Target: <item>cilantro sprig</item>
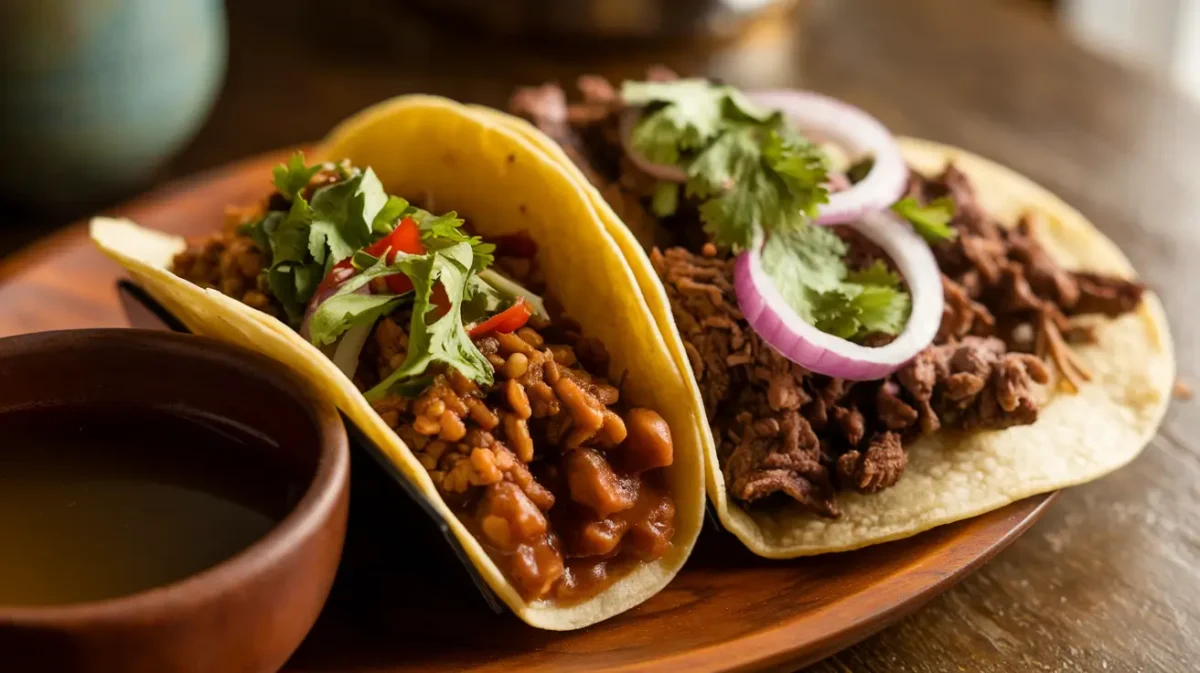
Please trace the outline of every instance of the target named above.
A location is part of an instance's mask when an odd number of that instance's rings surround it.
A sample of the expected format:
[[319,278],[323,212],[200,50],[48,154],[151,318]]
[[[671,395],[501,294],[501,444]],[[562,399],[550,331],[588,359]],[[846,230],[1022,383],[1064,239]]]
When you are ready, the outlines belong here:
[[956,213],[956,205],[952,197],[946,196],[934,200],[924,206],[912,197],[906,197],[891,206],[893,211],[910,222],[916,232],[931,244],[952,240],[956,237],[957,233],[950,225]]
[[[494,380],[492,367],[470,338],[464,327],[462,314],[464,302],[471,291],[471,281],[481,269],[476,266],[478,259],[467,242],[461,242],[423,255],[411,255],[398,258],[395,266],[409,277],[413,284],[413,310],[409,333],[409,343],[405,361],[383,381],[364,394],[369,401],[377,400],[405,382],[422,377],[433,363],[444,363],[458,370],[472,380],[488,386]],[[442,285],[449,303],[449,307],[438,307],[431,297],[436,284]],[[443,308],[445,313],[436,314]]]
[[[376,174],[369,167],[364,170],[331,164],[306,165],[303,153],[298,152],[284,164],[274,168],[274,185],[290,206],[287,211],[270,211],[261,218],[242,226],[242,232],[255,240],[257,246],[272,258],[266,277],[271,290],[293,322],[299,321],[309,300],[321,281],[333,266],[358,253],[366,246],[391,232],[399,220],[411,215],[421,225],[423,244],[431,250],[465,242],[470,245],[482,269],[492,262],[494,246],[461,231],[462,221],[454,212],[437,216],[415,207],[403,198],[388,195]],[[306,199],[303,192],[321,171],[335,171],[338,179],[317,189]]]
[[[629,137],[634,150],[650,161],[682,167],[688,175],[683,194],[696,200],[705,230],[715,244],[743,251],[761,240],[762,267],[791,308],[807,322],[828,333],[854,341],[873,333],[898,334],[908,319],[911,301],[899,278],[882,263],[857,272],[848,270],[843,260],[848,247],[832,230],[810,224],[819,204],[827,202],[827,159],[820,149],[790,127],[782,113],[759,109],[734,88],[696,79],[667,82],[626,82],[621,91],[626,103],[646,110]],[[678,206],[679,187],[669,183],[658,184],[651,202],[652,211],[661,218],[674,213]]]
[[[684,167],[688,177],[684,190],[686,195],[700,200],[700,216],[714,244],[744,249],[758,236],[770,230],[803,226],[829,196],[824,184],[827,170],[826,158],[818,148],[790,127],[781,113],[762,110],[734,88],[698,79],[687,79],[668,82],[625,82],[621,93],[627,104],[646,107],[646,111],[629,136],[634,149],[652,162]],[[654,199],[655,213],[665,217],[673,212],[679,196],[660,184]]]
[[[271,260],[265,272],[268,284],[296,326],[315,290],[333,267],[349,259],[356,273],[312,313],[308,326],[309,339],[316,346],[330,346],[352,327],[371,323],[407,304],[413,305],[406,362],[367,395],[372,400],[392,390],[417,390],[427,369],[437,362],[456,369],[474,381],[486,384],[492,381],[492,367],[470,339],[463,325],[465,313],[472,321],[485,318],[512,300],[508,294],[478,277],[493,261],[495,246],[462,230],[463,221],[454,212],[436,215],[416,207],[401,197],[388,195],[374,171],[327,164],[307,165],[299,152],[274,170],[274,186],[288,204],[287,210],[273,210],[241,228]],[[418,224],[423,254],[368,249],[393,232],[398,222],[410,217]],[[403,293],[358,293],[371,280],[399,274],[407,276],[414,289]],[[321,171],[335,171],[334,179],[310,193],[306,191]],[[445,299],[434,300],[434,287],[440,285],[445,291]]]

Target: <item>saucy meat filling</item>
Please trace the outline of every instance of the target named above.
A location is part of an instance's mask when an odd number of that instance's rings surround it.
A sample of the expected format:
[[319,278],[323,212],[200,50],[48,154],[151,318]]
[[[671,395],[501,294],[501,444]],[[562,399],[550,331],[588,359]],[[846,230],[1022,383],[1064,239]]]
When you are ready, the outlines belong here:
[[[392,390],[372,405],[413,451],[447,503],[527,601],[543,599],[569,603],[593,596],[639,564],[661,558],[671,547],[675,531],[675,505],[668,488],[666,470],[674,460],[670,427],[656,411],[622,404],[620,389],[605,378],[611,360],[603,342],[582,335],[579,325],[565,317],[533,318],[514,332],[491,331],[472,338],[494,372],[492,384],[483,386],[444,364],[426,371],[430,382],[413,398]],[[281,317],[285,314],[264,280],[269,258],[240,227],[246,222],[288,205],[275,193],[265,207],[230,210],[222,233],[193,242],[173,260],[174,273],[203,287],[214,288],[255,308]],[[361,390],[368,391],[403,364],[408,350],[410,306],[378,320],[360,355],[354,381]],[[534,256],[536,247],[526,235],[498,239],[495,266],[528,288],[540,290],[544,282]],[[326,171],[316,174],[304,195],[330,180]],[[383,277],[370,282],[384,292]]]
[[[952,164],[938,177],[911,174],[908,195],[924,205],[946,195],[955,200],[954,239],[932,246],[944,279],[945,307],[936,340],[905,367],[882,380],[854,382],[816,374],[784,358],[752,331],[739,308],[733,285],[734,255],[708,241],[694,204],[685,201],[667,218],[654,217],[652,203],[657,182],[627,157],[620,139],[620,117],[626,108],[616,87],[599,76],[579,78],[580,101],[569,103],[562,87],[551,84],[517,90],[509,106],[557,141],[645,246],[664,285],[709,417],[729,494],[746,506],[767,507],[789,500],[821,516],[838,516],[837,490],[873,493],[897,484],[906,466],[905,443],[943,428],[970,430],[997,429],[1036,422],[1042,397],[1039,387],[1050,382],[1055,371],[1068,392],[1089,376],[1067,344],[1091,338],[1087,324],[1072,319],[1083,314],[1121,315],[1138,307],[1144,287],[1134,281],[1061,269],[1037,242],[1037,219],[1028,215],[1014,229],[1003,228],[983,210],[967,177]],[[877,260],[892,266],[884,253],[847,227],[837,232],[847,244],[846,266],[864,270]],[[646,79],[671,80],[675,74],[656,67]],[[866,162],[847,171],[851,181],[866,175]],[[865,345],[883,345],[889,337],[871,334]]]
[[[675,528],[675,506],[666,488],[664,469],[674,461],[670,429],[659,414],[649,409],[621,406],[619,390],[598,374],[609,361],[604,345],[573,330],[536,329],[526,326],[514,333],[486,335],[477,342],[496,372],[494,384],[483,388],[453,370],[436,374],[431,385],[413,400],[392,393],[373,406],[414,452],[449,505],[527,599],[548,598],[567,602],[589,596],[630,570],[636,562],[657,560],[669,549]],[[381,320],[363,356],[365,372],[360,387],[372,385],[371,371],[382,380],[403,360],[408,334],[392,317]]]

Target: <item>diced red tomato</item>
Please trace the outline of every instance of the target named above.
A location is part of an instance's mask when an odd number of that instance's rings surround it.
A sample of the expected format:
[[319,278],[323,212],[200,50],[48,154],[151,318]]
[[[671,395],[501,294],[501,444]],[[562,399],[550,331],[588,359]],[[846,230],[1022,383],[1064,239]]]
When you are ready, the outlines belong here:
[[[403,252],[409,254],[424,254],[425,249],[420,239],[420,227],[412,217],[405,217],[395,228],[391,233],[366,248],[366,252],[378,258],[390,250],[387,261],[389,264],[393,262],[397,252]],[[409,278],[402,273],[383,277],[391,293],[400,294],[413,290],[413,286]]]
[[398,224],[392,232],[369,246],[364,250],[369,254],[375,257],[379,257],[386,251],[390,249],[391,253],[387,262],[390,263],[394,260],[396,251],[411,254],[425,254],[425,249],[420,239],[420,227],[412,217],[406,217]]
[[[364,249],[366,253],[378,258],[389,251],[387,263],[392,263],[397,252],[412,254],[424,254],[425,249],[420,239],[421,235],[419,226],[413,218],[405,217],[392,232]],[[318,286],[313,296],[324,297],[358,273],[353,269],[352,260],[348,258],[336,264]],[[383,277],[390,292],[397,294],[403,294],[413,289],[412,283],[407,276],[401,273]]]
[[[412,254],[425,254],[425,249],[420,239],[420,227],[412,217],[405,217],[392,232],[363,250],[374,257],[380,257],[387,251],[389,264],[393,262],[397,252]],[[354,268],[351,259],[347,258],[335,265],[319,285],[313,297],[326,297],[334,292],[336,288],[347,281],[358,273]],[[413,287],[411,280],[403,273],[382,277],[390,293],[401,294],[411,291]],[[435,318],[445,315],[451,304],[444,287],[438,282],[432,292],[431,301],[436,308]],[[504,313],[492,318],[494,320]]]
[[407,276],[401,273],[387,276],[383,278],[390,292],[394,294],[403,294],[414,289],[411,281]]
[[533,313],[524,298],[519,298],[515,304],[471,328],[468,332],[470,337],[476,337],[491,333],[511,333],[525,325]]

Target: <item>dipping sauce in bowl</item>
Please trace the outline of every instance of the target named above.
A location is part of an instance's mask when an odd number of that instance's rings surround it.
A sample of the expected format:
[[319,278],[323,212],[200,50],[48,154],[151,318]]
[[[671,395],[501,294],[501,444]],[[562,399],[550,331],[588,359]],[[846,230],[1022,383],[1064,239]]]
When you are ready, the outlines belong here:
[[115,598],[178,581],[214,566],[251,546],[286,516],[298,501],[310,477],[270,459],[278,450],[269,439],[223,419],[207,419],[150,407],[41,406],[0,414],[0,526],[5,543],[0,545],[0,605],[22,606],[55,605]]
[[278,670],[309,632],[330,591],[345,537],[349,486],[348,440],[337,408],[308,382],[270,358],[211,339],[163,332],[117,329],[42,333],[0,339],[0,671],[115,673],[269,672]]

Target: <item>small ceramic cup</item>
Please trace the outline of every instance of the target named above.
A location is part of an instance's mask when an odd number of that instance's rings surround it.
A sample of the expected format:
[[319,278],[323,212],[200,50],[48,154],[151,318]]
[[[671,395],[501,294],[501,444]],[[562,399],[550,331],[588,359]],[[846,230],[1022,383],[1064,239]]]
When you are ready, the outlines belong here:
[[260,540],[224,562],[181,581],[127,596],[95,602],[49,607],[0,607],[0,671],[115,673],[254,673],[278,670],[303,640],[327,599],[341,555],[347,523],[349,479],[348,439],[338,411],[296,375],[270,359],[220,342],[194,336],[130,329],[107,329],[41,333],[0,339],[0,411],[31,405],[180,405],[249,428],[269,440],[291,472],[299,467],[308,487],[290,513]]
[[153,171],[185,144],[209,114],[225,72],[227,44],[224,4],[219,0],[29,0],[0,3],[0,144],[4,147],[5,161],[0,163],[0,190],[7,199],[54,210],[105,200],[129,191],[151,179]]

